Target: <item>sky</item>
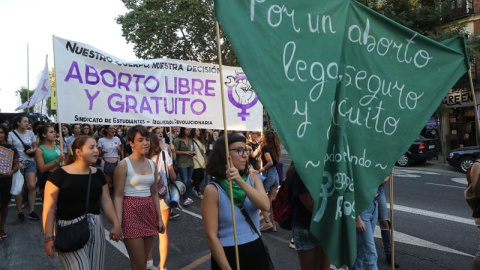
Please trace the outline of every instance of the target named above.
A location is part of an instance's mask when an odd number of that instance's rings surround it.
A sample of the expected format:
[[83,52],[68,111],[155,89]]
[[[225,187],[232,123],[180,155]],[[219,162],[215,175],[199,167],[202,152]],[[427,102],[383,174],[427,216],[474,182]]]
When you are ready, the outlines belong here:
[[[52,35],[62,38],[85,43],[124,60],[131,61],[138,60],[133,51],[133,44],[128,44],[122,35],[121,26],[114,21],[118,15],[126,14],[127,10],[121,0],[84,0],[80,1],[66,0],[0,0],[0,33],[2,37],[0,41],[0,112],[14,112],[16,107],[20,106],[19,99],[14,93],[23,86],[27,87],[29,80],[29,89],[36,89],[37,80],[44,67],[46,54],[48,57],[48,65],[50,70],[54,65],[54,61]],[[27,76],[27,43],[28,45],[28,55],[29,76]]]

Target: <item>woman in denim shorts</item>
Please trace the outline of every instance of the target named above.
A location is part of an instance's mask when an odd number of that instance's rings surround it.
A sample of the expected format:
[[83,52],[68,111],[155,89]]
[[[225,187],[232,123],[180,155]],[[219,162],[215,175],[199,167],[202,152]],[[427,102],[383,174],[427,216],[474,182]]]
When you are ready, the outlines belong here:
[[[260,143],[261,151],[262,166],[259,170],[259,173],[261,173],[265,176],[264,183],[264,187],[267,192],[269,198],[271,203],[276,196],[278,188],[279,182],[279,176],[276,167],[281,155],[280,142],[275,132],[269,130],[265,131]],[[265,221],[260,227],[260,231],[276,231],[275,221],[271,220],[269,214],[272,211],[262,211],[263,216]]]
[[[40,218],[38,214],[34,211],[36,196],[36,164],[33,157],[37,148],[35,134],[30,130],[28,128],[30,124],[27,116],[23,114],[14,118],[13,123],[13,129],[8,136],[8,143],[13,145],[17,150],[19,154],[20,165],[19,165],[25,179],[25,184],[28,191],[28,202],[30,211],[28,218],[32,220],[39,220]],[[16,196],[16,201],[18,213],[18,218],[22,221],[26,220],[22,210],[23,201],[23,197],[22,193]],[[28,149],[26,150],[25,145]]]
[[289,185],[292,191],[293,196],[292,209],[292,229],[295,246],[298,256],[301,269],[320,269],[325,270],[330,269],[330,262],[325,253],[319,241],[311,234],[309,230],[314,203],[313,199],[295,169],[293,162],[292,162],[287,172],[285,184]]

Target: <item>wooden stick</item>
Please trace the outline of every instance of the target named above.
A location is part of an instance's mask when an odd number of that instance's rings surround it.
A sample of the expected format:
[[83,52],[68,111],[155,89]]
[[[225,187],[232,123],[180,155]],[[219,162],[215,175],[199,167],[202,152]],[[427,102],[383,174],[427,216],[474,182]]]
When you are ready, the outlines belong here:
[[477,104],[476,99],[473,82],[471,73],[471,69],[468,70],[468,74],[470,85],[470,89],[472,94],[474,106],[475,116],[475,125],[477,129],[477,136],[475,136],[476,144],[477,145],[479,144],[479,140],[480,130],[479,117]]
[[389,185],[390,189],[390,214],[391,220],[390,224],[391,236],[391,269],[395,269],[395,265],[394,238],[394,223],[393,208],[394,210],[393,201],[393,177],[394,173],[393,168],[390,174],[390,181]]
[[[59,125],[60,141],[60,153],[63,154],[63,141],[62,126],[59,119],[60,119],[60,111],[58,107],[58,99],[57,101],[57,111],[56,109],[57,116],[57,120]],[[58,90],[57,85],[57,81],[55,78],[55,97],[57,97]],[[54,50],[55,52],[55,36],[52,36]],[[55,54],[54,55],[54,66],[57,66],[55,65],[56,61]],[[64,158],[66,158],[65,156]]]
[[[222,108],[223,118],[224,132],[225,144],[226,158],[229,169],[231,165],[230,162],[229,154],[228,137],[226,117],[226,113],[224,93],[223,71],[222,66],[222,57],[220,39],[219,26],[218,21],[215,21],[216,29],[217,48],[218,54],[219,63],[220,83],[221,88]],[[229,186],[230,200],[231,206],[232,218],[234,237],[235,248],[236,262],[236,269],[241,269],[240,267],[238,247],[237,234],[236,222],[235,215],[235,207],[233,197],[233,193],[232,182],[228,180]]]

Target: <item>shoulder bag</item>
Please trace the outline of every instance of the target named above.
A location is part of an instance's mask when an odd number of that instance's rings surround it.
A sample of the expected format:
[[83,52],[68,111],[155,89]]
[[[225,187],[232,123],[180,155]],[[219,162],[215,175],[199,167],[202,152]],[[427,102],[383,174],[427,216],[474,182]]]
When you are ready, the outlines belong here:
[[81,217],[81,218],[78,222],[64,226],[61,226],[57,219],[56,224],[55,243],[55,249],[61,252],[72,252],[80,249],[84,247],[89,240],[90,236],[89,222],[87,216],[89,204],[91,181],[92,176],[91,174],[91,170],[89,167],[89,176],[87,192],[86,208],[85,212]]
[[[167,181],[163,181],[163,179],[159,179],[159,180],[157,183],[157,191],[160,199],[163,199],[167,194],[168,185],[165,185],[165,182],[168,183],[168,169],[167,167],[165,154],[163,150],[161,150],[162,158],[164,162],[165,170],[165,176]],[[158,154],[155,162],[158,167],[158,163],[159,155],[161,154]],[[160,172],[158,172],[159,176],[161,176]]]
[[20,141],[24,147],[24,153],[30,157],[34,157],[35,155],[35,153],[27,153],[26,151],[30,149],[31,149],[33,148],[29,145],[26,145],[15,130],[13,132]]

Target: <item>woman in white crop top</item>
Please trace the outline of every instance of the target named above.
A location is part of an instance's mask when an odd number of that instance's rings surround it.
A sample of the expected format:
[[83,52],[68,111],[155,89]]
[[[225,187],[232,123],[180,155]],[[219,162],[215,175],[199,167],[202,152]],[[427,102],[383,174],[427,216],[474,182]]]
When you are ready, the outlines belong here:
[[116,212],[121,223],[124,240],[131,262],[131,269],[135,270],[138,269],[144,270],[146,267],[147,257],[151,250],[155,234],[164,233],[165,229],[160,212],[159,199],[157,191],[158,172],[156,167],[152,161],[146,158],[149,149],[150,141],[148,130],[144,126],[138,125],[129,129],[127,135],[127,139],[133,151],[131,155],[119,163],[114,172],[114,201]]

